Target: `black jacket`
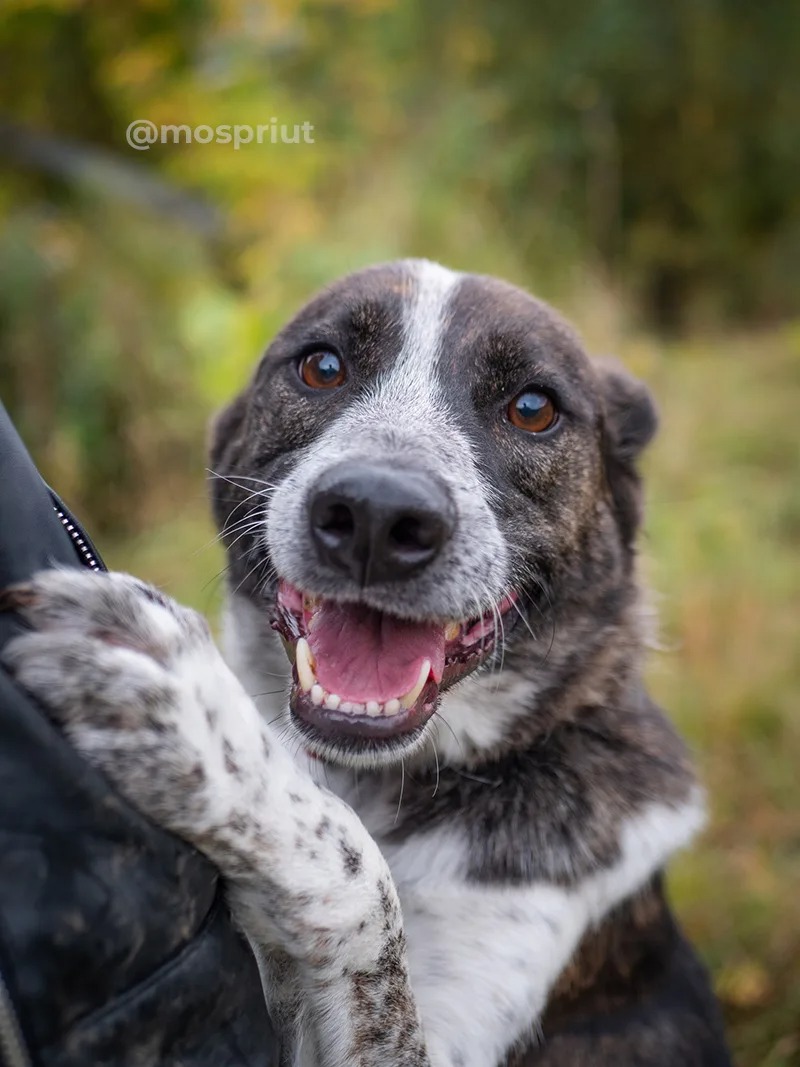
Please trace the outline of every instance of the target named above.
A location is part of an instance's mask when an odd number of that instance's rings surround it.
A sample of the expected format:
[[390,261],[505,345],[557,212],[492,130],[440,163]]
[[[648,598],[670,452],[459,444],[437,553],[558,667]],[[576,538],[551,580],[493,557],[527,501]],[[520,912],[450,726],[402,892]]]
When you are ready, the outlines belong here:
[[[0,669],[0,1067],[268,1067],[278,1060],[253,955],[227,915],[216,872],[200,854],[139,816],[68,744],[27,696]],[[68,515],[62,519],[0,404],[0,588],[52,563],[103,566]],[[12,615],[0,614],[0,646],[23,624]]]

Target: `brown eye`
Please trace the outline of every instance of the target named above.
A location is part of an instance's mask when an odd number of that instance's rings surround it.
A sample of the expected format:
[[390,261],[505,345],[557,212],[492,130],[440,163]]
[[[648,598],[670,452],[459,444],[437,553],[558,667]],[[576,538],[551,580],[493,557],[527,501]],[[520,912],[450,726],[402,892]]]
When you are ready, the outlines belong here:
[[508,417],[514,426],[532,433],[541,433],[553,427],[557,419],[557,412],[552,400],[544,393],[534,390],[526,390],[518,395],[508,406]]
[[335,352],[325,350],[312,353],[302,358],[299,364],[299,370],[300,376],[306,385],[315,389],[328,389],[338,387],[345,381],[346,375],[343,361]]

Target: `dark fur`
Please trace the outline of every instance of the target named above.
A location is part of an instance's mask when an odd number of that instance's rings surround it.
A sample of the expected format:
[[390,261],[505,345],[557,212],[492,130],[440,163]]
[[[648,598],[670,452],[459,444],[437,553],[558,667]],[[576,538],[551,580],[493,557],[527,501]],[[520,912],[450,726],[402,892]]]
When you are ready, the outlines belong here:
[[621,906],[596,930],[585,937],[571,966],[563,973],[542,1023],[543,1044],[511,1058],[508,1067],[651,1067],[652,1063],[688,1067],[731,1067],[717,1007],[709,988],[708,976],[678,928],[665,899],[661,877],[657,877],[640,895]]

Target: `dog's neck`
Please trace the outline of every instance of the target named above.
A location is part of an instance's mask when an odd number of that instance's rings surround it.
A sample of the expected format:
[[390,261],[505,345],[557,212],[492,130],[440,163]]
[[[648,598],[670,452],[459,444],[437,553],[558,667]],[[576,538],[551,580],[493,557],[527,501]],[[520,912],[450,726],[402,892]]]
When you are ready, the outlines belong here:
[[[608,614],[594,630],[586,617],[563,610],[552,643],[517,634],[501,670],[469,677],[443,697],[429,735],[415,756],[378,770],[339,768],[308,758],[308,773],[353,806],[392,862],[446,871],[454,856],[471,878],[497,883],[537,880],[570,886],[616,860],[628,831],[670,841],[668,851],[687,842],[702,822],[702,800],[686,750],[667,719],[647,696],[641,677],[641,603],[633,585],[619,612]],[[266,718],[286,722],[287,663],[262,610],[243,597],[233,597],[227,607],[225,633],[229,661]],[[288,738],[288,748],[305,763],[302,742]],[[664,861],[661,852],[648,876]]]

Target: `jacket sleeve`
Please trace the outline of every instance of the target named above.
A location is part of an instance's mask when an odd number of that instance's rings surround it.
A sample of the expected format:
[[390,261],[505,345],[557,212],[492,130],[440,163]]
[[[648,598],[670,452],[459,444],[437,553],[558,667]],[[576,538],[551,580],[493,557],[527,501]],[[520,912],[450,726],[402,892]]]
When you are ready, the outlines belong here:
[[[116,794],[106,779],[78,756],[45,717],[0,668],[0,1067],[179,1067],[266,1067],[277,1062],[275,1040],[266,1011],[255,959],[227,913],[215,870],[195,851],[143,819]],[[80,566],[85,556],[58,515],[48,491],[0,404],[0,588],[53,564]],[[13,615],[0,614],[0,646],[22,625]]]

